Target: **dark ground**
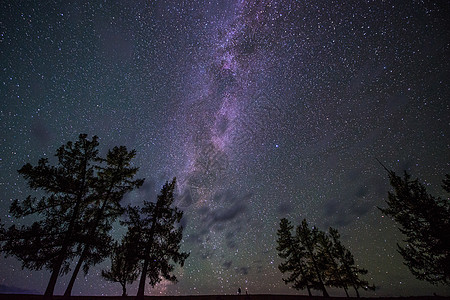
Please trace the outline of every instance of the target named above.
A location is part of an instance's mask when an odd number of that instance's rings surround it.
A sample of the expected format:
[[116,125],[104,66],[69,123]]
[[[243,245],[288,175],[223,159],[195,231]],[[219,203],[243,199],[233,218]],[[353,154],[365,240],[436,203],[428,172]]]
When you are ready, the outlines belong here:
[[[305,300],[322,300],[326,299],[333,300],[343,300],[348,298],[342,297],[332,297],[326,298],[318,296],[310,297],[306,296],[286,295],[271,295],[266,294],[262,295],[211,295],[189,296],[148,296],[144,298],[147,300],[219,300],[232,300],[236,299],[241,300]],[[421,296],[419,297],[378,297],[358,298],[361,299],[386,300],[398,299],[396,300],[425,300],[430,299],[439,300],[450,299],[450,297],[430,296]],[[123,297],[117,296],[74,296],[69,299],[78,300],[131,300],[137,298],[134,296]],[[0,294],[0,300],[40,300],[45,298],[40,295],[31,295],[9,294]],[[54,296],[53,300],[62,300],[63,296]]]

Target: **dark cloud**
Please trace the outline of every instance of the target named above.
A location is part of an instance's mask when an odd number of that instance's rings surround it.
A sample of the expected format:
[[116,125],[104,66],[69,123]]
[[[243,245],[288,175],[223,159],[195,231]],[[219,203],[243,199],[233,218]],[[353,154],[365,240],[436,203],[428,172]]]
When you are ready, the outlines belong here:
[[217,223],[214,227],[215,231],[222,232],[225,228],[225,224],[223,223],[219,223],[218,225]]
[[234,240],[228,240],[227,239],[226,244],[229,249],[237,249],[238,247],[237,242]]
[[225,234],[225,238],[229,240],[229,239],[233,239],[235,235],[235,233],[231,231],[229,231]]
[[187,243],[200,244],[203,242],[201,235],[200,235],[196,233],[191,233],[193,234],[186,234],[184,238],[184,239]]
[[26,289],[14,286],[10,286],[2,284],[0,284],[0,294],[40,294],[40,292],[33,290]]
[[143,200],[152,202],[156,202],[157,193],[156,188],[156,181],[152,178],[146,178],[143,185],[138,189],[139,198]]
[[346,174],[349,181],[354,182],[361,178],[361,174],[362,170],[360,169],[352,169],[348,171],[347,174]]
[[371,205],[368,203],[358,203],[357,205],[353,205],[351,208],[351,213],[356,216],[361,217],[367,214],[373,207],[373,205]]
[[209,232],[209,230],[205,228],[201,230],[200,231],[189,234],[186,234],[184,240],[189,243],[198,244],[202,244],[206,239],[206,237]]
[[326,217],[329,217],[340,214],[340,202],[336,199],[331,199],[325,204],[324,213]]
[[276,210],[278,214],[282,215],[286,215],[288,213],[292,211],[293,207],[291,203],[287,202],[284,202],[279,204]]
[[188,223],[188,218],[186,214],[183,214],[182,220],[181,218],[179,225],[182,226],[180,227],[186,228],[186,227]]
[[215,203],[221,204],[225,204],[227,203],[232,204],[238,202],[244,202],[248,201],[252,197],[253,193],[248,193],[241,196],[235,193],[235,192],[231,190],[228,190],[224,191],[220,191],[216,193],[215,194],[212,199]]
[[250,268],[251,267],[238,267],[240,268],[236,268],[236,272],[239,274],[244,275],[248,275]]
[[185,208],[190,206],[193,202],[192,194],[191,193],[190,189],[185,189],[182,194],[177,197],[177,202],[180,207]]
[[239,238],[237,234],[237,233],[241,232],[242,228],[239,226],[235,227],[234,225],[233,230],[230,230],[225,233],[225,239],[227,247],[231,249],[237,249],[239,245]]
[[336,217],[332,218],[326,220],[324,224],[326,228],[327,227],[331,226],[334,227],[343,227],[348,225],[352,223],[354,220],[351,215],[337,215]]
[[345,226],[349,224],[353,221],[354,217],[350,212],[343,202],[337,199],[330,199],[325,205],[324,211],[325,217],[325,226],[336,226],[340,227]]
[[208,211],[209,213],[209,208],[205,206],[203,207],[202,207],[198,209],[197,210],[198,214],[202,215],[203,216],[207,215]]
[[212,201],[219,204],[226,206],[209,212],[210,226],[218,223],[223,223],[231,221],[237,218],[247,210],[247,201],[251,198],[252,194],[247,194],[241,197],[236,195],[229,191],[224,192],[220,192],[215,194]]
[[225,261],[222,265],[227,271],[231,266],[232,265],[232,261]]
[[[198,251],[195,252],[199,253],[199,255],[202,260],[209,260],[215,256],[217,255],[217,249],[212,249],[208,247],[203,247],[203,244]],[[207,239],[206,237],[206,243],[210,243],[211,242],[208,237]]]
[[357,219],[357,217],[362,217],[372,210],[375,205],[372,199],[376,198],[376,194],[369,189],[367,184],[361,184],[353,191],[349,190],[346,195],[342,195],[338,198],[334,198],[327,201],[325,204],[323,213],[326,219],[325,226],[344,226],[348,225]]
[[237,217],[241,214],[246,211],[247,207],[245,203],[236,203],[231,206],[232,207],[226,208],[218,209],[212,212],[211,215],[212,219],[211,222],[214,223],[218,223],[231,221]]
[[399,168],[402,173],[405,171],[405,170],[410,172],[413,167],[414,167],[416,162],[414,160],[407,158],[409,159],[402,160],[401,159]]
[[361,186],[356,190],[355,195],[357,198],[361,198],[365,196],[369,193],[369,191],[368,187],[364,185],[365,186]]

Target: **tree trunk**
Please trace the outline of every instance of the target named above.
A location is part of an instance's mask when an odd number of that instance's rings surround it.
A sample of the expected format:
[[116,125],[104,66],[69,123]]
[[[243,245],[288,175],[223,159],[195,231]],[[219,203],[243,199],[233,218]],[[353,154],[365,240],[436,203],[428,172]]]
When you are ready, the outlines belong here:
[[153,219],[152,224],[150,229],[149,238],[146,246],[144,256],[145,254],[145,259],[143,264],[143,268],[140,280],[139,285],[137,296],[137,299],[144,299],[145,284],[149,262],[150,258],[146,255],[151,249],[153,245],[153,242],[156,224],[157,220],[159,217],[159,211],[158,202],[157,202],[154,213],[153,214]]
[[344,287],[344,290],[346,294],[346,297],[349,298],[349,295],[346,287]]
[[50,279],[45,292],[44,295],[46,299],[48,299],[52,297],[54,292],[54,290],[61,268],[61,266],[64,260],[64,255],[67,251],[67,247],[63,246],[59,255],[55,263],[54,263]]
[[87,248],[84,248],[84,249],[75,268],[71,278],[64,294],[64,297],[70,297],[74,284],[75,281],[77,277],[77,275],[86,256],[87,252]]
[[354,284],[353,286],[356,292],[357,298],[360,298],[360,295],[358,289]]
[[126,289],[126,283],[120,285],[122,285],[122,297],[126,297],[127,296]]
[[311,292],[310,287],[311,286],[307,285],[307,288],[308,294],[311,298],[312,297],[312,293]]
[[308,247],[308,251],[311,257],[313,264],[315,270],[320,284],[320,289],[322,290],[324,298],[325,297],[329,297],[329,295],[326,289],[321,276],[320,271],[317,265],[317,263],[314,257],[314,255],[311,249],[311,247]]
[[74,209],[73,213],[71,217],[68,229],[62,245],[60,253],[56,262],[53,267],[52,273],[47,287],[44,296],[47,298],[51,298],[53,296],[54,290],[61,268],[63,262],[68,250],[71,237],[72,236],[76,220],[78,217],[79,212],[81,203],[83,198],[85,185],[87,164],[87,160],[83,160],[83,167],[81,175],[82,179],[79,192]]
[[81,200],[82,195],[79,195],[76,206],[75,206],[74,210],[64,241],[57,259],[53,267],[51,276],[48,285],[44,294],[45,297],[49,297],[53,296],[54,290],[61,268],[63,262],[69,248],[69,245],[74,226],[75,226],[75,220],[78,216],[79,208]]
[[[76,279],[82,264],[86,258],[87,254],[89,250],[89,246],[87,245],[86,245],[83,250],[83,251],[75,268],[69,283],[64,294],[65,298],[71,296],[71,292],[73,288]],[[96,234],[96,230],[100,222],[101,215],[102,215],[104,211],[109,198],[110,193],[112,189],[111,185],[108,191],[107,195],[99,211],[97,211],[97,212],[94,224],[90,231],[89,230],[89,235],[91,236]]]
[[322,283],[321,289],[322,287],[323,297],[329,297],[329,295],[324,285]]
[[145,259],[144,262],[142,271],[140,279],[139,286],[137,294],[137,299],[144,299],[145,283],[147,274],[148,264],[148,259]]

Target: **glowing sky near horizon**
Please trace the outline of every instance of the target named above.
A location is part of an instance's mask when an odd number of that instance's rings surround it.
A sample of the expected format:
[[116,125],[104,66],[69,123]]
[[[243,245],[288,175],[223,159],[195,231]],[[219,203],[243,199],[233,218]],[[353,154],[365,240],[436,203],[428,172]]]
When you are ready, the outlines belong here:
[[[449,53],[450,41],[448,28],[449,4],[444,1],[226,1],[3,1],[0,5],[1,122],[0,173],[0,218],[7,226],[22,223],[9,217],[8,208],[13,199],[24,199],[30,192],[16,171],[27,162],[34,164],[43,156],[51,157],[59,146],[83,133],[99,136],[101,152],[116,145],[124,145],[137,151],[135,164],[140,167],[139,177],[147,178],[144,186],[124,199],[124,205],[135,205],[154,198],[164,182],[176,176],[178,184],[177,204],[185,213],[182,222],[185,227],[183,250],[192,252],[183,269],[177,269],[179,284],[164,283],[147,290],[147,294],[187,295],[194,294],[233,294],[240,287],[250,293],[298,293],[284,284],[277,268],[276,235],[280,218],[287,217],[296,225],[304,218],[321,229],[333,226],[341,233],[343,243],[351,249],[358,263],[370,271],[365,278],[377,286],[377,291],[363,295],[428,295],[433,293],[450,295],[449,288],[432,286],[414,279],[394,247],[403,239],[393,222],[383,216],[376,206],[383,206],[389,188],[386,174],[375,158],[399,173],[406,170],[426,184],[432,194],[448,197],[440,188],[441,181],[449,170]],[[49,272],[22,270],[19,262],[12,257],[0,260],[0,291],[44,292]],[[106,261],[75,283],[74,295],[120,295],[120,285],[104,281],[99,274],[110,263]],[[69,278],[62,277],[55,291],[62,293]],[[125,230],[117,224],[113,235],[118,238]],[[330,290],[331,295],[346,295],[340,290]],[[128,289],[131,296],[137,291],[135,284]]]

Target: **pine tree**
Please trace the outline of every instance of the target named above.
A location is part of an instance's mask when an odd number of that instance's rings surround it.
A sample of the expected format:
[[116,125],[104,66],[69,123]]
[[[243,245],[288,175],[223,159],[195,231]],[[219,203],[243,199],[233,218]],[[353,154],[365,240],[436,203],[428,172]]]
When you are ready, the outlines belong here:
[[58,162],[56,166],[51,166],[46,158],[40,159],[37,166],[33,166],[29,163],[25,165],[18,171],[27,181],[30,188],[36,190],[40,190],[44,195],[39,199],[30,195],[22,203],[15,199],[10,208],[11,214],[16,218],[21,218],[32,215],[42,217],[29,226],[25,225],[17,228],[13,225],[9,229],[1,231],[2,247],[2,253],[15,256],[22,262],[22,266],[33,270],[38,270],[44,267],[51,271],[50,279],[45,293],[46,297],[52,295],[59,275],[69,272],[70,262],[76,254],[75,250],[76,240],[82,230],[81,217],[93,199],[93,192],[92,185],[95,180],[93,163],[96,161],[98,152],[97,148],[98,144],[96,135],[89,141],[86,134],[81,134],[75,143],[69,142],[58,149],[56,155]]
[[109,235],[111,225],[124,211],[120,203],[124,195],[132,190],[141,186],[144,180],[132,180],[139,168],[131,167],[131,161],[135,156],[136,152],[133,150],[128,152],[126,147],[120,146],[108,151],[106,159],[98,158],[99,163],[106,163],[106,168],[101,165],[97,166],[97,180],[95,186],[95,201],[88,209],[86,214],[84,239],[80,241],[81,246],[79,259],[65,292],[64,296],[70,296],[75,281],[82,264],[85,275],[88,273],[89,267],[99,263],[110,254],[111,250],[112,239]]
[[307,254],[309,258],[309,267],[312,271],[316,280],[313,283],[313,288],[322,291],[324,297],[330,297],[325,287],[325,270],[321,264],[319,258],[317,254],[318,250],[317,246],[319,237],[319,232],[317,228],[313,226],[311,230],[305,218],[301,224],[301,225],[297,227],[297,235],[301,244],[305,247]]
[[278,244],[277,249],[279,257],[286,259],[278,267],[282,273],[291,272],[290,276],[287,278],[282,278],[285,284],[293,283],[292,287],[298,290],[302,290],[306,288],[309,296],[312,296],[310,286],[311,282],[306,263],[305,261],[306,251],[304,247],[298,241],[297,237],[292,236],[291,230],[295,227],[284,217],[280,222],[280,228],[277,232],[278,237],[277,242]]
[[311,297],[311,289],[321,290],[325,298],[329,296],[324,284],[325,274],[321,258],[318,255],[318,243],[319,233],[317,228],[310,229],[305,218],[300,225],[296,227],[295,236],[292,236],[291,230],[294,228],[287,219],[280,220],[280,228],[278,231],[278,245],[277,249],[280,257],[286,260],[280,264],[279,268],[282,273],[291,272],[290,276],[283,280],[286,284],[293,283],[293,287],[297,289],[303,289],[306,287]]
[[175,268],[172,262],[183,266],[185,260],[189,255],[188,253],[180,252],[180,245],[182,238],[183,227],[176,227],[176,224],[180,222],[183,212],[172,206],[174,199],[174,192],[176,180],[174,178],[171,183],[166,182],[157,198],[156,203],[145,201],[142,208],[132,207],[127,208],[128,219],[122,223],[127,225],[132,243],[137,252],[137,256],[142,265],[137,297],[142,299],[144,296],[145,282],[148,277],[149,283],[153,288],[163,278],[176,283],[176,276],[171,274]]
[[[324,272],[324,278],[326,285],[344,289],[347,297],[349,297],[348,290],[348,285],[344,278],[338,257],[336,255],[334,249],[335,245],[331,239],[329,235],[322,231],[318,231],[318,250],[317,255],[320,267]],[[330,232],[335,229],[329,228]]]
[[127,296],[126,287],[127,284],[131,284],[139,277],[139,272],[138,259],[132,245],[130,244],[130,240],[128,235],[123,238],[121,243],[115,243],[112,254],[111,259],[111,269],[108,271],[102,270],[102,276],[107,280],[113,282],[117,282],[121,284],[122,288],[122,296]]
[[[392,171],[385,168],[388,172],[390,183],[394,190],[388,193],[387,208],[378,208],[384,213],[392,217],[400,225],[399,229],[406,237],[404,246],[397,245],[399,252],[405,260],[405,264],[417,279],[427,281],[433,284],[450,284],[450,230],[450,203],[448,199],[437,198],[428,194],[423,184],[419,183],[418,179],[412,180],[410,175],[405,171],[403,178],[397,175]],[[443,182],[443,189],[450,193],[450,176],[447,174]]]
[[368,281],[360,278],[359,275],[364,275],[368,273],[366,269],[357,267],[352,253],[348,249],[344,247],[340,241],[340,235],[337,230],[330,227],[328,235],[329,235],[330,241],[331,254],[336,262],[337,269],[335,274],[338,274],[336,279],[338,283],[331,285],[344,288],[348,297],[347,287],[352,286],[355,290],[356,294],[358,298],[360,297],[358,289],[362,288],[366,290],[375,290],[375,285],[369,285]]
[[278,237],[277,242],[277,247],[278,255],[285,260],[279,266],[279,270],[283,273],[290,272],[290,277],[282,279],[286,284],[293,283],[292,287],[299,289],[307,288],[309,296],[311,296],[311,289],[320,290],[326,298],[328,295],[325,285],[331,286],[339,288],[343,288],[348,298],[348,287],[353,287],[359,297],[358,288],[374,290],[374,286],[369,286],[368,282],[360,278],[359,275],[367,274],[367,270],[356,267],[352,253],[342,245],[339,239],[340,235],[336,229],[330,228],[328,234],[314,227],[310,228],[305,218],[296,229],[295,236],[291,235],[294,227],[287,219],[283,218],[280,222],[280,228],[277,233]]

